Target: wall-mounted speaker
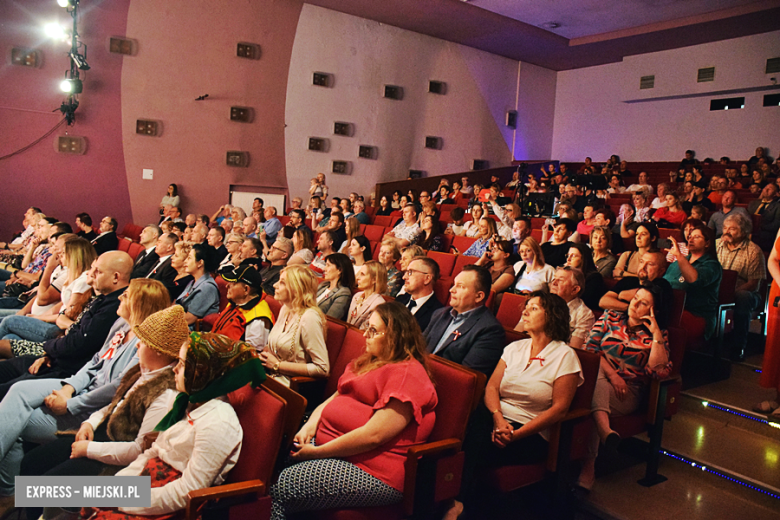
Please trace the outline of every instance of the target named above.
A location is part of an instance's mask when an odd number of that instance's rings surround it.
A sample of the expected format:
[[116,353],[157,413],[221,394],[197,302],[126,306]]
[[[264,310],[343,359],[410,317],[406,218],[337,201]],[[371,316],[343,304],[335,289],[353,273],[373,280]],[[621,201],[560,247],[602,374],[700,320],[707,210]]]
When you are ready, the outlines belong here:
[[248,107],[233,106],[230,110],[230,120],[238,122],[249,123],[253,121],[254,112],[252,108]]
[[433,136],[426,136],[425,141],[425,148],[438,150],[442,149],[443,141],[441,137]]
[[418,179],[424,177],[424,173],[426,173],[422,170],[418,170],[410,169],[409,172],[409,178],[412,179]]
[[237,45],[237,56],[243,58],[249,59],[256,60],[260,58],[260,45],[244,42],[239,42]]
[[248,167],[249,163],[249,153],[244,151],[228,151],[226,155],[226,165],[233,167]]
[[313,85],[317,86],[326,87],[331,87],[333,84],[333,79],[332,75],[327,73],[321,72],[313,72]]
[[506,114],[506,126],[510,128],[516,129],[517,127],[517,116],[518,114],[516,110],[508,110]]
[[383,97],[390,99],[397,100],[402,100],[403,96],[403,88],[399,86],[391,85],[384,85],[383,90]]
[[366,159],[377,159],[377,151],[376,147],[367,145],[360,145],[359,150],[358,157]]
[[308,142],[308,149],[312,151],[324,152],[328,152],[328,141],[326,138],[314,137],[309,137]]
[[87,146],[86,139],[83,137],[67,135],[69,136],[58,136],[54,142],[56,152],[77,155],[81,155],[85,154]]
[[37,51],[33,49],[23,48],[12,48],[11,55],[11,64],[35,68],[40,66],[42,62],[42,55]]
[[332,166],[331,171],[335,174],[347,175],[350,173],[351,165],[350,161],[334,160],[332,162]]
[[131,56],[134,55],[137,48],[137,43],[131,39],[114,36],[108,38],[108,49],[109,53],[125,55]]
[[489,161],[485,160],[478,159],[474,159],[472,163],[472,170],[484,170],[489,168]]
[[346,136],[353,136],[353,126],[351,123],[341,122],[334,122],[334,128],[333,132],[335,135]]
[[430,80],[429,83],[429,87],[428,92],[434,94],[445,95],[447,90],[447,86],[446,82]]
[[156,137],[157,136],[161,135],[162,127],[161,122],[153,120],[142,120],[140,119],[136,121],[136,134]]

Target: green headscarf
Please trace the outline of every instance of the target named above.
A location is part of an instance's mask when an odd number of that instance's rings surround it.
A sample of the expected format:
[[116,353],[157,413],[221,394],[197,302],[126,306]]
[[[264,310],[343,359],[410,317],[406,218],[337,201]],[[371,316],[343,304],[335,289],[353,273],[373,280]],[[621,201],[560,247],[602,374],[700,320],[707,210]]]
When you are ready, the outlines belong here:
[[260,359],[254,347],[242,341],[235,341],[220,334],[192,332],[185,362],[185,369],[184,373],[186,392],[179,393],[170,412],[165,416],[155,428],[155,431],[164,431],[185,417],[188,403],[203,403],[236,390],[250,383],[256,388],[265,380],[266,375]]

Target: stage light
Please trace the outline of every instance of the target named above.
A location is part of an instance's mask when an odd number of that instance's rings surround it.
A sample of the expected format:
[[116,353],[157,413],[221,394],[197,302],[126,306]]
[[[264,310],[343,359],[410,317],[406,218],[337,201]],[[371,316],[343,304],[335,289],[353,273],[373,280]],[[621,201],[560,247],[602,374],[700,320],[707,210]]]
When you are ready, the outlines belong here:
[[61,7],[66,8],[74,6],[78,4],[78,0],[57,0],[57,4]]
[[53,22],[45,25],[44,28],[45,34],[50,38],[57,40],[66,40],[70,37],[60,24]]
[[60,84],[60,88],[63,92],[71,94],[80,94],[83,90],[83,84],[81,80],[77,78],[75,79],[69,79],[71,78],[63,80]]
[[84,71],[91,69],[87,62],[85,56],[74,52],[69,53],[71,58],[76,65],[80,70],[86,70]]

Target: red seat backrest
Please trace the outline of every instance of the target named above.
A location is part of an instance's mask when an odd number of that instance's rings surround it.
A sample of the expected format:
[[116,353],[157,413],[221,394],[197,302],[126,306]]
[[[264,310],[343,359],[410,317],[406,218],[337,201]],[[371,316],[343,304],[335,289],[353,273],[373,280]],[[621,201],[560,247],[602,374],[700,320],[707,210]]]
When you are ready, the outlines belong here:
[[476,257],[462,255],[458,255],[455,262],[451,275],[454,279],[463,269],[467,265],[471,265],[475,263],[479,259]]
[[527,300],[526,296],[510,293],[504,293],[501,300],[496,317],[503,327],[509,329],[514,329],[518,322],[525,306]]
[[278,219],[283,226],[287,225],[289,223],[290,217],[288,216],[277,216]]
[[328,318],[326,323],[327,327],[326,346],[328,352],[329,360],[331,364],[337,359],[343,345],[347,330],[346,325],[341,321],[330,318]]
[[220,276],[216,276],[215,281],[217,285],[219,292],[219,312],[222,312],[226,307],[228,303],[227,293],[228,285],[226,281]]
[[384,235],[385,231],[384,226],[376,225],[366,225],[363,234],[369,241],[375,242],[380,241]]
[[265,294],[265,300],[268,304],[270,308],[275,319],[278,319],[279,313],[282,305],[269,294]]
[[476,241],[476,238],[472,238],[463,236],[454,237],[452,245],[458,250],[461,255],[470,248],[469,247]]
[[437,356],[429,356],[429,367],[438,397],[438,403],[436,409],[436,422],[427,442],[452,438],[463,439],[469,416],[472,410],[481,399],[485,384],[486,376],[463,366],[441,358]]
[[325,389],[324,396],[327,399],[336,392],[338,385],[338,380],[343,374],[350,362],[361,355],[365,352],[365,339],[362,331],[354,327],[346,325],[346,332],[343,343],[338,356],[335,360],[330,360],[330,372]]
[[735,299],[735,295],[738,272],[733,270],[723,269],[722,272],[722,277],[719,290],[719,304],[733,303]]
[[120,251],[128,252],[130,247],[130,245],[133,243],[128,239],[123,238],[118,240],[118,248],[116,248]]
[[686,291],[679,289],[672,289],[673,297],[672,306],[669,318],[669,327],[680,327],[686,299]]
[[396,220],[392,216],[386,215],[379,215],[374,218],[373,224],[377,226],[382,226],[387,227],[392,226],[392,223]]
[[441,278],[434,283],[434,293],[437,299],[445,306],[449,304],[449,291],[452,286],[453,280],[452,278]]
[[[140,253],[144,251],[145,248],[140,244],[136,242],[131,242],[128,247],[127,252],[134,261],[135,261]],[[127,242],[123,238],[122,242]]]
[[238,482],[259,479],[265,482],[270,482],[281,443],[284,431],[286,404],[284,400],[262,386],[256,389],[248,385],[227,395],[235,411],[244,432],[244,439],[238,461],[228,475],[227,482]]
[[436,262],[439,266],[441,277],[450,277],[458,255],[433,251],[428,251],[427,256]]
[[542,229],[532,229],[531,232],[531,237],[535,239],[538,243],[542,244],[542,238],[543,236]]

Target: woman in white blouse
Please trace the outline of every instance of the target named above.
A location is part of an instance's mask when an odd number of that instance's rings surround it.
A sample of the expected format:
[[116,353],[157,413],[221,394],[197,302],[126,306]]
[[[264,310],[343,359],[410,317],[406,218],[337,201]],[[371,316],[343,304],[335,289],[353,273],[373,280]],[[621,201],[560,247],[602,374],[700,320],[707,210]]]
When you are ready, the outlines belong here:
[[319,378],[327,377],[329,373],[329,359],[325,343],[326,329],[326,318],[316,303],[317,280],[311,270],[304,266],[289,266],[281,272],[279,281],[274,286],[276,299],[282,306],[275,324],[269,335],[265,350],[260,355],[263,364],[270,376],[289,387],[291,376],[305,376]]
[[474,204],[471,208],[471,214],[472,220],[465,223],[462,230],[461,236],[466,236],[472,238],[476,238],[479,234],[479,222],[483,216],[484,210],[480,204]]
[[312,261],[314,256],[313,252],[314,248],[310,234],[303,228],[298,228],[293,234],[292,241],[294,252],[287,262],[287,265],[304,265],[308,266]]
[[527,294],[539,290],[546,291],[555,274],[555,269],[551,266],[545,263],[544,255],[538,242],[532,237],[526,237],[517,249],[522,261],[514,263],[515,280],[513,285],[511,286],[510,291],[519,294]]
[[541,291],[531,293],[521,319],[530,339],[519,340],[507,346],[485,388],[484,407],[479,407],[470,423],[464,443],[465,460],[460,499],[455,501],[445,518],[456,518],[474,497],[474,478],[480,468],[539,463],[547,459],[549,428],[561,420],[567,413],[577,388],[584,382],[578,357],[567,343],[570,337],[569,309],[562,297]]
[[347,322],[364,331],[368,326],[368,320],[374,309],[385,301],[382,295],[387,291],[387,271],[384,265],[376,261],[371,260],[363,265],[357,273],[356,278],[358,292],[353,296],[348,313]]

